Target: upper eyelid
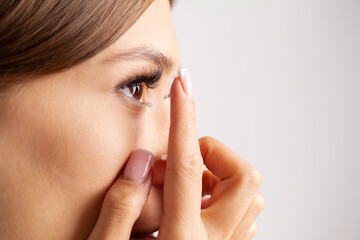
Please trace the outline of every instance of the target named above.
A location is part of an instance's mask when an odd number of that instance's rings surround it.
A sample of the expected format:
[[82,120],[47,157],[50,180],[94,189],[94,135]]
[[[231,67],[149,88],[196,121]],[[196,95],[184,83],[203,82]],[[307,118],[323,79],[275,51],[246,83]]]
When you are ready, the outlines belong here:
[[154,89],[159,82],[162,77],[162,70],[160,69],[155,70],[157,71],[144,71],[140,73],[134,75],[137,75],[129,79],[122,82],[115,87],[116,89],[123,88],[131,84],[142,83],[140,82],[145,82],[151,78],[155,82],[153,87],[149,87]]

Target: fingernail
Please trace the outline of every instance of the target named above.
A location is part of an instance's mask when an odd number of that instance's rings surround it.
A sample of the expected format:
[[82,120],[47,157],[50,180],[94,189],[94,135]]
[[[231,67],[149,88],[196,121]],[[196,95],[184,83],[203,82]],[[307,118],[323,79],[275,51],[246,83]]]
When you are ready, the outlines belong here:
[[144,149],[138,149],[134,151],[133,152],[128,161],[124,171],[124,177],[125,179],[139,183],[143,183],[149,173],[149,172],[154,161],[154,157],[152,153],[151,152]]
[[175,73],[174,75],[173,73],[168,83],[167,88],[167,94],[164,95],[164,99],[166,99],[170,98],[171,89],[172,85],[173,82],[176,77]]
[[185,68],[181,68],[180,71],[180,75],[183,88],[184,92],[190,97],[192,97],[193,94],[192,89],[193,88],[192,85],[191,76],[190,78],[189,71]]

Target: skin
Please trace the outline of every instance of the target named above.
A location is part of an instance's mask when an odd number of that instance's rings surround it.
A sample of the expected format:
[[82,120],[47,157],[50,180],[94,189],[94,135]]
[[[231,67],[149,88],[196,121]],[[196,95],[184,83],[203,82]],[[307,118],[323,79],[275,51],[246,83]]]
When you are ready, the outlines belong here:
[[[103,237],[110,232],[115,233],[118,226],[112,226],[103,204],[111,192],[121,193],[127,187],[117,178],[133,150],[139,148],[149,149],[155,156],[154,173],[149,193],[144,195],[143,205],[139,207],[139,214],[130,216],[120,214],[122,221],[135,223],[121,230],[138,234],[150,233],[162,227],[159,238],[172,239],[191,227],[183,223],[196,219],[193,232],[199,231],[194,239],[205,239],[209,229],[217,229],[210,224],[203,225],[200,215],[201,191],[201,179],[205,182],[204,186],[210,193],[216,189],[210,182],[217,183],[222,176],[207,172],[203,174],[201,150],[213,145],[220,153],[231,151],[220,143],[210,139],[198,142],[196,135],[195,112],[193,102],[180,93],[180,79],[173,84],[171,100],[163,100],[171,74],[179,72],[180,58],[178,45],[171,17],[171,9],[167,0],[156,0],[132,27],[112,45],[87,61],[63,71],[34,79],[10,89],[5,98],[0,100],[0,230],[3,238],[56,239],[82,239],[88,236]],[[261,183],[259,173],[232,151],[226,164],[243,169],[233,176],[232,188],[246,189],[238,196],[224,198],[222,209],[248,196],[239,207],[243,209],[240,214],[226,231],[228,236],[234,235],[238,239],[250,239],[255,233],[253,222],[263,207],[263,201],[256,192]],[[173,67],[163,72],[158,88],[147,91],[146,96],[152,107],[141,107],[122,94],[113,94],[114,87],[146,69],[153,68],[154,64],[143,59],[131,59],[113,60],[114,54],[125,52],[148,45],[174,60]],[[197,167],[193,177],[188,178],[182,169],[189,153],[196,153]],[[211,201],[206,222],[210,223],[220,211],[211,206],[221,198],[216,196]],[[208,169],[221,175],[215,163],[215,158],[210,159]],[[170,116],[173,123],[188,117],[190,122],[170,126]],[[180,216],[184,209],[189,209],[194,215]],[[167,164],[159,158],[166,152],[169,156]],[[186,194],[182,196],[182,191],[198,197],[191,201]],[[183,146],[173,142],[185,136]],[[170,104],[179,111],[170,114]],[[195,186],[192,191],[188,189],[191,184]],[[222,237],[220,233],[210,233]],[[181,106],[180,102],[187,102]]]

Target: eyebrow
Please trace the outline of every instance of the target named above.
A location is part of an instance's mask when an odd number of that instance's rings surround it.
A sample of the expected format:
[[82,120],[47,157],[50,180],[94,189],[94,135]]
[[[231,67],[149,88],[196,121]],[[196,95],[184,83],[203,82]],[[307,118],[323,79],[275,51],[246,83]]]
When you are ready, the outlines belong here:
[[165,55],[160,51],[148,46],[142,46],[144,47],[139,47],[135,48],[119,53],[116,54],[104,60],[105,62],[109,62],[123,60],[134,60],[138,59],[152,62],[152,63],[156,64],[161,71],[167,71],[171,70],[174,66],[175,59],[174,61],[174,59],[170,57]]

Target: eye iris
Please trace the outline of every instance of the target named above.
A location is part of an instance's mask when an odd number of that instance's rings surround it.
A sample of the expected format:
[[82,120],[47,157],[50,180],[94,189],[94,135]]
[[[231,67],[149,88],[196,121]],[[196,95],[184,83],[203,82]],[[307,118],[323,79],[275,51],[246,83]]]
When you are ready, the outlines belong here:
[[130,91],[134,99],[139,100],[141,100],[143,93],[143,89],[142,84],[139,83],[139,84],[134,85],[130,87]]

